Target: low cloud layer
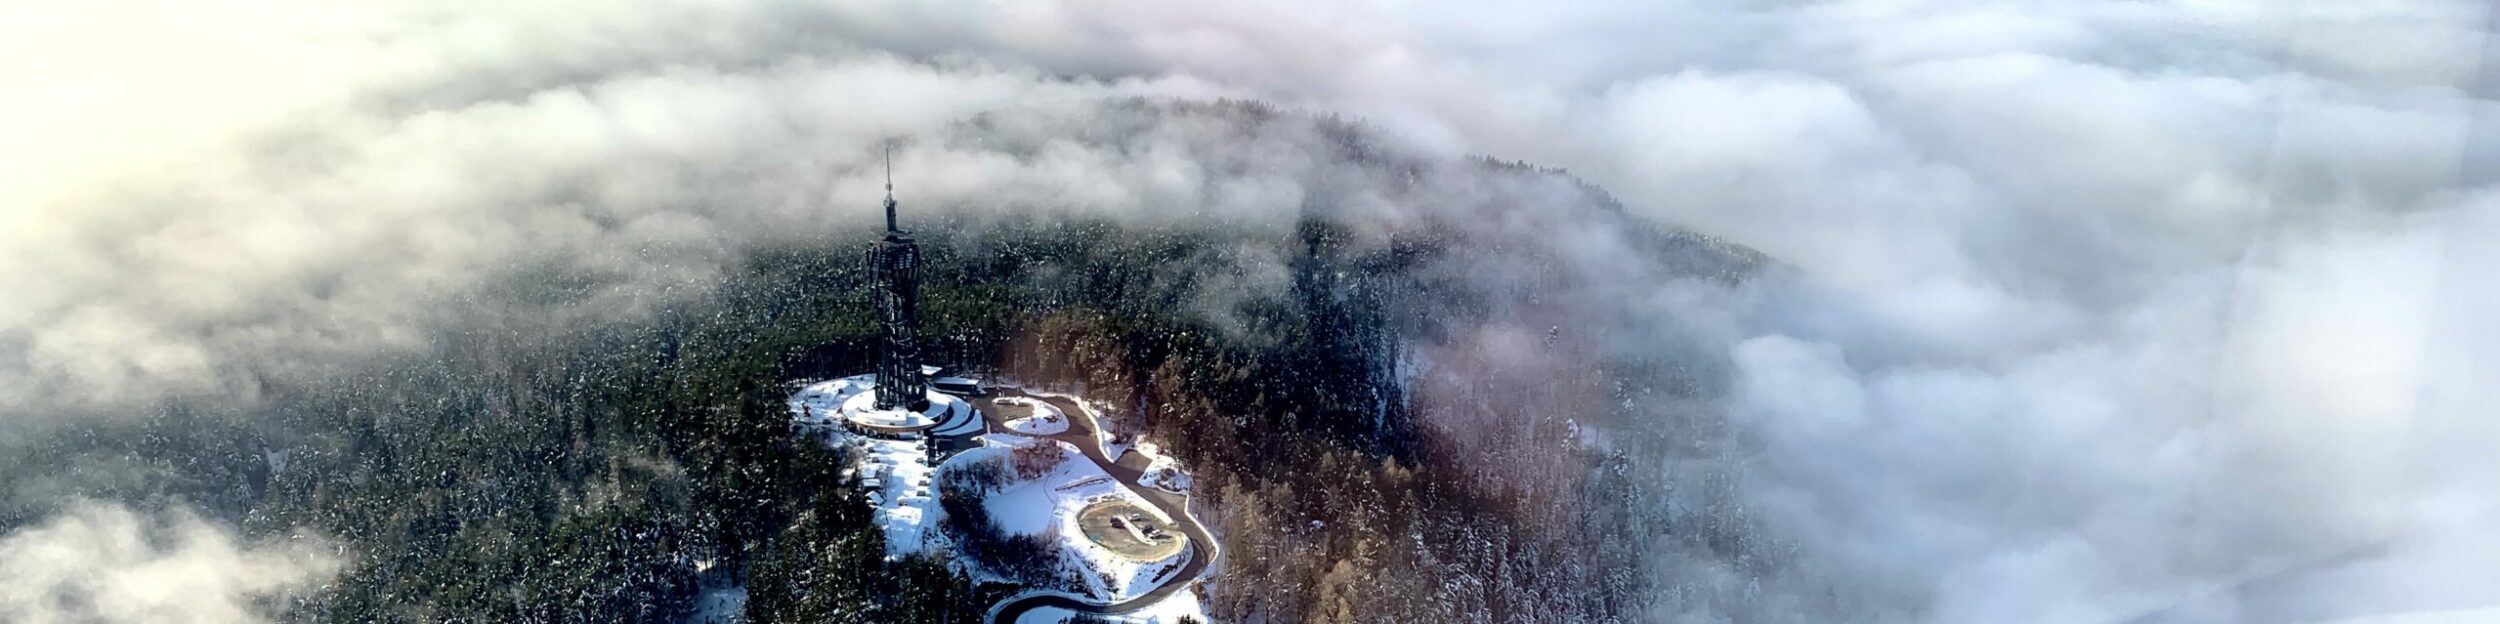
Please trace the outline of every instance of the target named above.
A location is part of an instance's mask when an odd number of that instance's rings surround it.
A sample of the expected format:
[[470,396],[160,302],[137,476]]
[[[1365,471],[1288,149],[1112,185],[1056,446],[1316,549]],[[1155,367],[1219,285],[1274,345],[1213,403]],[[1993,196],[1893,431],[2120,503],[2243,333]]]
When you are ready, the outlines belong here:
[[[1620,269],[1607,261],[1625,238],[1614,221],[1483,226],[1562,253],[1572,299],[1609,327],[1606,356],[1633,360],[1695,345],[1728,371],[1717,456],[1642,458],[1662,489],[1698,470],[1727,471],[1767,541],[1793,545],[1792,568],[1731,583],[1720,563],[1657,557],[1659,582],[1730,597],[1660,606],[1659,621],[2111,622],[2194,601],[2201,612],[2313,618],[2465,607],[2453,595],[2500,600],[2500,588],[2461,588],[2438,600],[2380,591],[2285,612],[2229,603],[2241,584],[2358,569],[2394,586],[2420,579],[2500,578],[2487,561],[2375,559],[2350,553],[2431,551],[2496,517],[2490,380],[2500,377],[2499,298],[2476,278],[2500,229],[2494,9],[2464,0],[2258,3],[1794,2],[1731,7],[1596,2],[1530,5],[1283,2],[1202,7],[1110,0],[1023,4],[882,2],[499,5],[461,10],[269,0],[193,16],[107,2],[48,9],[0,27],[1,134],[25,138],[0,153],[0,418],[18,424],[170,394],[247,397],[261,380],[416,346],[425,329],[510,311],[464,305],[500,271],[535,262],[606,277],[570,314],[631,314],[655,293],[697,287],[741,246],[843,233],[873,204],[877,140],[908,135],[897,157],[906,208],[977,217],[1055,214],[1278,227],[1315,195],[1379,199],[1337,207],[1383,228],[1472,203],[1394,194],[1392,181],[1335,178],[1318,140],[1287,129],[1246,137],[1186,119],[1126,115],[1109,99],[1245,97],[1361,118],[1426,158],[1481,154],[1567,168],[1615,193],[1633,214],[1761,249],[1789,268],[1738,287]],[[1837,596],[1847,613],[1822,612],[1781,596]]]
[[233,624],[270,621],[276,602],[290,596],[302,597],[338,572],[341,564],[320,540],[300,537],[284,542],[258,543],[239,541],[230,530],[181,511],[150,515],[109,504],[87,502],[71,505],[58,516],[0,537],[0,619],[31,624],[63,624],[75,622],[139,622]]

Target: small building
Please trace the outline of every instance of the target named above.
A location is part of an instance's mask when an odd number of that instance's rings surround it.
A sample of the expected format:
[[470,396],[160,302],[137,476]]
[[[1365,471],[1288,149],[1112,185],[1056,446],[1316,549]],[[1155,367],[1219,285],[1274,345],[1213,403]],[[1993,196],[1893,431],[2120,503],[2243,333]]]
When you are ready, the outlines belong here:
[[926,366],[924,370],[931,390],[963,397],[972,397],[987,396],[987,391],[977,378],[961,375],[947,368],[935,366]]

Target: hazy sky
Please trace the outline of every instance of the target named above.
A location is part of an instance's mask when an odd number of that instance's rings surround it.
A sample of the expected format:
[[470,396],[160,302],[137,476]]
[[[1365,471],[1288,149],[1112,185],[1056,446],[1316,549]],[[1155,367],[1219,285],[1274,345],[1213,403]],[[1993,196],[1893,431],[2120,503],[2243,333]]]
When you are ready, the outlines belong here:
[[[906,206],[955,211],[1055,210],[1128,219],[1273,225],[1333,181],[1297,135],[1230,144],[1215,130],[1161,122],[1115,145],[1057,140],[1052,133],[1118,125],[1106,97],[1249,98],[1361,118],[1427,157],[1482,155],[1565,168],[1617,194],[1634,215],[1747,244],[1796,269],[1737,288],[1634,276],[1576,293],[1637,332],[1704,344],[1731,367],[1727,418],[1748,443],[1743,493],[1767,529],[1800,545],[1803,585],[1838,585],[1869,603],[1868,621],[2106,622],[2195,598],[2201,621],[2273,621],[2500,604],[2500,568],[2500,559],[2423,555],[2500,550],[2472,528],[2500,523],[2500,422],[2485,415],[2500,389],[2500,297],[2481,272],[2500,257],[2500,73],[2492,5],[2468,0],[2115,2],[1142,2],[566,2],[372,3],[266,0],[184,3],[109,0],[9,8],[0,23],[0,269],[0,423],[20,424],[157,395],[247,395],[254,379],[412,347],[427,328],[463,321],[438,306],[519,261],[554,261],[619,274],[618,294],[700,282],[741,245],[834,233],[826,198],[873,198],[875,140],[905,135]],[[1586,252],[1574,270],[1601,273],[1614,224],[1552,229],[1548,244]],[[2363,574],[2292,607],[2234,582]],[[1767,600],[1732,612],[1661,612],[1662,621],[1829,621]],[[1385,224],[1467,202],[1384,195],[1367,217]],[[128,524],[108,508],[63,517],[61,526]],[[1662,559],[1660,578],[1691,583],[1713,571]],[[956,124],[980,112],[1002,121],[978,130]],[[2370,546],[2382,559],[2331,564]],[[605,310],[649,305],[621,294]]]

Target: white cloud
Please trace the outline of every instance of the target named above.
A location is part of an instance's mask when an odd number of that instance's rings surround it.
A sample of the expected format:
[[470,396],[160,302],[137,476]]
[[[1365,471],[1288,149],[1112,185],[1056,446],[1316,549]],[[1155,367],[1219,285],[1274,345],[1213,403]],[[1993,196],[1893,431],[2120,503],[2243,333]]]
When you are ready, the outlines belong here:
[[[1033,211],[1269,227],[1320,196],[1384,229],[1433,213],[1564,260],[1548,267],[1462,262],[1467,280],[1538,293],[1605,322],[1614,352],[1698,345],[1726,369],[1733,458],[1767,539],[1796,545],[1794,568],[1767,580],[1771,592],[1844,594],[1864,611],[1817,614],[1793,599],[1715,602],[1661,619],[2104,621],[2358,546],[2409,539],[2436,518],[2487,518],[2500,499],[2486,452],[2500,435],[2479,413],[2494,377],[2493,292],[2475,282],[2495,220],[2491,8],[2463,0],[2356,2],[1781,2],[1748,4],[1277,2],[1204,7],[1124,0],[1023,3],[492,3],[456,9],[270,1],[205,8],[103,2],[51,8],[1,27],[0,134],[22,138],[0,153],[0,413],[33,413],[152,390],[247,396],[257,377],[413,345],[434,324],[491,321],[496,312],[443,305],[518,262],[549,261],[614,278],[592,308],[635,309],[651,289],[700,283],[741,243],[835,233],[834,209],[873,197],[872,140],[914,134],[899,158],[907,207],[978,215]],[[1364,117],[1426,156],[1478,153],[1568,167],[1622,197],[1631,212],[1765,250],[1794,269],[1729,289],[1610,265],[1626,239],[1612,218],[1524,219],[1557,190],[1440,179],[1437,195],[1401,195],[1312,154],[1307,128],[1233,134],[1216,122],[1163,117],[1136,129],[1101,97],[1249,97]],[[1660,557],[1659,580],[1716,578],[1725,563]],[[1271,259],[1249,258],[1243,281],[1277,283]],[[1211,317],[1240,295],[1209,290]]]
[[82,501],[46,521],[0,536],[0,619],[29,624],[58,624],[74,622],[150,623],[241,623],[270,621],[269,601],[306,594],[337,573],[341,564],[318,539],[298,536],[282,541],[239,541],[230,531],[182,510],[146,516],[123,507]]

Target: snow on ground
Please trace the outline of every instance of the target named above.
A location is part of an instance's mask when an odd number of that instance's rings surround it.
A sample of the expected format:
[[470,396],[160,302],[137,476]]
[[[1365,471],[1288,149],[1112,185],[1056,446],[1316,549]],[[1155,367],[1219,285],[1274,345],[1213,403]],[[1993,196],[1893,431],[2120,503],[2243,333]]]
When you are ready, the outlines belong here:
[[866,390],[853,393],[843,398],[837,409],[852,421],[865,425],[893,428],[924,428],[943,423],[973,422],[977,425],[977,419],[969,419],[972,407],[960,397],[936,392],[927,392],[928,408],[918,412],[897,409],[883,410],[875,408],[876,392],[872,386]]
[[1022,535],[1038,534],[1049,530],[1055,520],[1053,499],[1047,484],[1036,482],[1025,482],[1007,487],[983,500],[984,506],[998,526],[1006,532]]
[[1039,439],[1005,432],[992,432],[982,436],[980,440],[984,446],[989,447],[1010,448],[1028,446],[1039,442]]
[[924,414],[903,409],[881,410],[873,408],[876,394],[872,391],[854,395],[842,406],[847,418],[856,423],[880,427],[901,428],[924,428],[934,424],[935,420]]
[[[1014,533],[1031,534],[1060,529],[1062,541],[1085,539],[1073,531],[1075,512],[1095,500],[1125,494],[1114,480],[1067,443],[1017,437],[1028,444],[1043,443],[1055,445],[1062,453],[1061,461],[1052,471],[1034,479],[1011,482],[989,496],[985,503],[993,518],[1003,528]],[[1010,449],[1002,447],[989,447],[965,453],[964,461],[981,461],[975,454],[1006,456]]]
[[1085,536],[1075,519],[1081,510],[1098,503],[1116,500],[1126,501],[1149,513],[1161,514],[1065,442],[1038,440],[1010,434],[989,434],[989,447],[972,450],[948,461],[949,466],[1008,455],[1014,446],[1041,443],[1056,445],[1063,457],[1052,471],[1034,479],[1010,482],[984,500],[992,518],[1004,530],[1024,534],[1054,532],[1061,547],[1061,560],[1085,585],[1070,589],[1103,600],[1119,600],[1161,586],[1170,570],[1179,566],[1187,555],[1178,554],[1153,562],[1132,561],[1098,545]]
[[[1078,550],[1090,557],[1089,564],[1097,573],[1086,576],[1089,591],[1092,595],[1111,600],[1121,600],[1140,595],[1162,586],[1187,557],[1186,549],[1165,559],[1149,562],[1139,562],[1127,559],[1095,546],[1089,541],[1081,541]],[[1083,540],[1082,534],[1074,539]]]
[[1020,397],[1002,397],[992,402],[996,404],[1012,406],[1031,410],[1030,415],[1009,420],[1004,425],[1011,431],[1022,434],[1037,436],[1045,436],[1063,433],[1068,429],[1069,423],[1065,414],[1055,406],[1043,401]]
[[744,613],[748,592],[742,585],[704,589],[697,597],[695,610],[686,620],[687,624],[743,624],[746,620]]
[[724,568],[716,567],[717,561],[704,557],[693,562],[698,578],[698,590],[693,611],[683,620],[684,624],[745,624],[744,608],[748,595],[746,588],[728,574]]
[[[868,489],[878,522],[886,532],[889,558],[951,548],[948,537],[929,528],[940,512],[933,487],[939,470],[1007,456],[1014,448],[1051,443],[1064,454],[1058,466],[1040,478],[1007,484],[984,501],[992,517],[1007,531],[1024,534],[1056,532],[1061,546],[1060,560],[1084,586],[1069,588],[1106,601],[1117,601],[1162,586],[1185,559],[1187,550],[1156,561],[1133,561],[1086,539],[1076,520],[1081,509],[1117,499],[1159,516],[1161,512],[1113,479],[1067,443],[1037,438],[1067,431],[1069,416],[1045,402],[1006,398],[1001,401],[1029,401],[1035,414],[1007,422],[1008,430],[982,435],[982,447],[960,453],[935,468],[927,463],[926,441],[916,434],[900,434],[905,440],[851,433],[843,422],[888,426],[940,425],[948,429],[979,428],[980,418],[964,418],[972,409],[958,397],[932,393],[932,409],[924,413],[873,410],[874,375],[860,375],[806,385],[788,400],[794,424],[829,445],[850,445],[860,451],[862,485]],[[1194,592],[1183,591],[1142,611],[1114,619],[1121,621],[1167,623],[1185,616],[1205,618]],[[1177,492],[1187,492],[1190,477],[1150,442],[1133,445],[1150,460],[1146,484]],[[1071,613],[1044,608],[1023,618],[1028,622],[1063,622]],[[1119,457],[1131,444],[1105,444],[1110,457]]]
[[1145,609],[1129,614],[1130,617],[1138,617],[1140,622],[1159,624],[1173,624],[1179,622],[1185,617],[1195,618],[1200,622],[1210,621],[1194,590],[1176,592],[1171,596],[1157,602]]
[[1159,467],[1173,465],[1174,461],[1160,449],[1159,445],[1152,442],[1140,441],[1133,449],[1154,461],[1154,466]]
[[1096,426],[1093,433],[1106,456],[1117,460],[1134,445],[1135,439],[1121,439],[1111,433],[1121,430],[1120,417],[1106,405],[1076,396],[1066,396],[1072,400],[1077,401],[1093,414]]
[[[1138,611],[1120,615],[1098,616],[1102,619],[1129,624],[1178,624],[1184,617],[1193,618],[1200,622],[1211,622],[1194,591],[1181,591]],[[1028,612],[1018,619],[1017,624],[1058,624],[1072,621],[1076,614],[1067,610],[1049,607],[1041,607]]]
[[[943,472],[987,462],[1008,462],[1016,448],[1040,444],[1055,445],[1062,453],[1061,463],[1050,472],[1034,479],[1011,481],[984,496],[983,503],[993,522],[1004,531],[1020,534],[1048,534],[1062,521],[1060,495],[1069,484],[1096,481],[1111,483],[1106,475],[1067,444],[994,432],[984,437],[985,446],[964,451],[949,459],[938,468]],[[976,564],[971,571],[977,580],[1008,581],[981,568]],[[1063,544],[1062,563],[1070,561]],[[1081,570],[1072,570],[1068,577],[1078,576]],[[1076,590],[1073,586],[1055,589]],[[933,508],[933,514],[943,512]]]
[[1143,484],[1170,492],[1184,494],[1188,493],[1194,481],[1189,474],[1172,466],[1164,466],[1150,469],[1139,481]]
[[931,484],[935,471],[926,462],[925,446],[919,440],[903,441],[851,436],[864,454],[864,466],[869,477],[876,480],[875,487],[870,489],[880,525],[885,528],[888,557],[899,557],[928,550],[933,532],[925,531],[927,520],[934,518],[937,512]]
[[858,413],[845,413],[843,408],[873,399],[874,375],[860,375],[805,385],[789,401],[793,422],[827,445],[848,445],[859,450],[861,483],[875,507],[875,515],[885,532],[889,557],[900,557],[936,548],[930,540],[944,537],[925,529],[927,520],[934,517],[936,504],[931,487],[934,469],[927,464],[926,443],[919,439],[888,439],[850,434],[839,424],[846,416],[856,421]]
[[788,400],[794,421],[814,426],[836,426],[843,417],[860,424],[892,428],[908,428],[927,427],[945,421],[978,425],[978,419],[966,419],[971,413],[972,407],[960,397],[934,392],[928,394],[929,408],[921,412],[875,409],[875,376],[871,374],[846,377],[806,385]]
[[1143,485],[1177,493],[1187,493],[1192,483],[1192,479],[1188,473],[1180,468],[1176,460],[1162,453],[1158,446],[1150,442],[1140,442],[1134,450],[1148,458],[1151,462],[1139,480]]
[[971,405],[952,395],[934,395],[945,397],[945,402],[933,401],[933,412],[941,406],[947,411],[939,412],[945,415],[938,425],[930,430],[930,435],[953,437],[967,436],[980,433],[985,426],[986,419],[980,416]]
[[873,375],[858,375],[811,384],[802,388],[789,399],[788,403],[794,421],[804,424],[823,427],[838,426],[842,405],[850,399],[873,389],[874,385]]
[[1116,500],[1125,501],[1148,513],[1157,513],[1151,505],[1111,479],[1097,467],[1080,459],[1076,464],[1081,469],[1064,471],[1075,477],[1052,489],[1055,498],[1054,523],[1064,547],[1063,558],[1080,571],[1079,577],[1085,582],[1083,593],[1105,600],[1121,600],[1160,586],[1171,568],[1178,566],[1186,556],[1186,549],[1158,561],[1136,561],[1113,552],[1097,544],[1085,535],[1075,519],[1080,511],[1095,504]]

